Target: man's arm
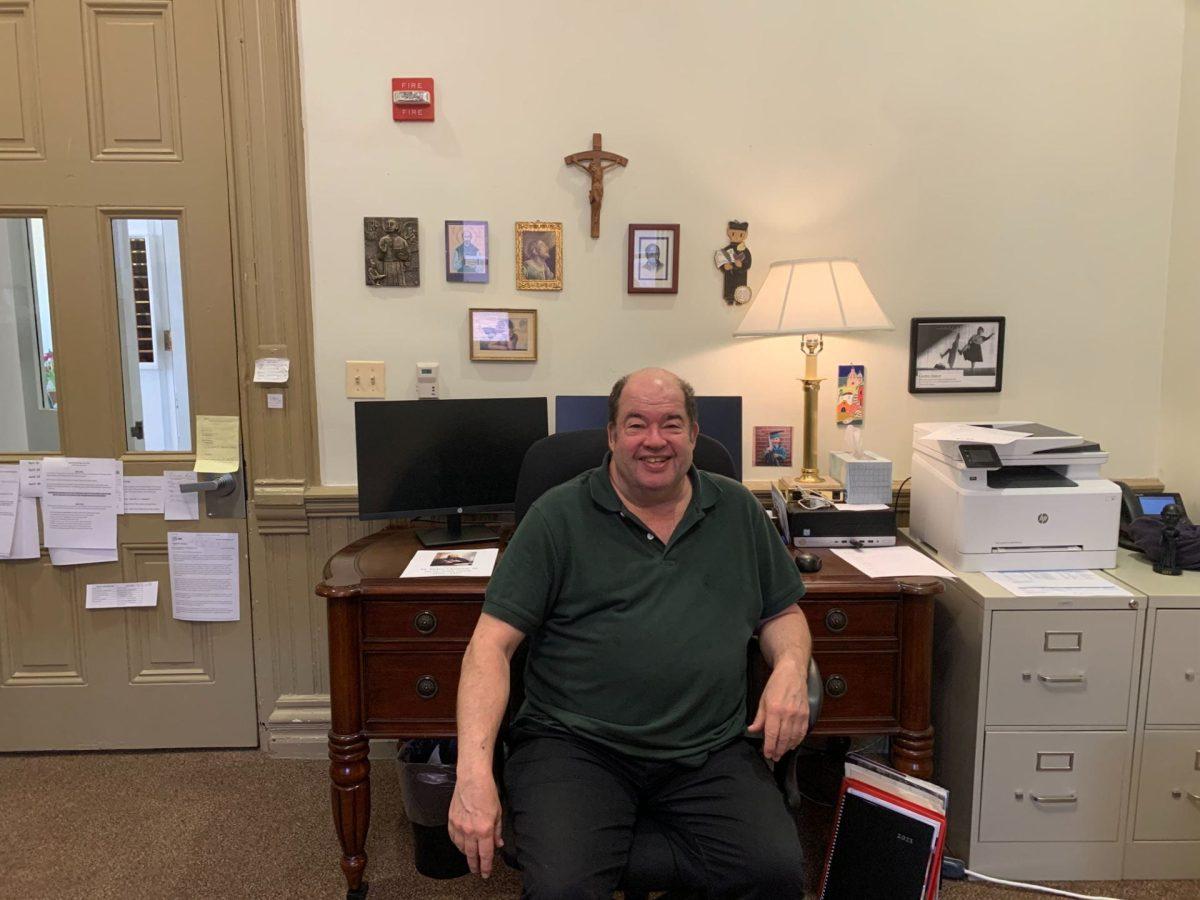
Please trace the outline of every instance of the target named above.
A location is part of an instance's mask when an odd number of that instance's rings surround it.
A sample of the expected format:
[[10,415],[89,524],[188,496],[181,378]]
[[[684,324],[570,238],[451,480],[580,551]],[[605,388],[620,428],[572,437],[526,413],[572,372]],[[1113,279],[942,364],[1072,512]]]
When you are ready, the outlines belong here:
[[496,739],[509,696],[509,669],[511,657],[525,636],[519,629],[483,612],[462,660],[456,717],[458,741],[457,779],[450,809],[448,829],[452,840],[467,857],[472,872],[487,878],[491,872],[495,847],[503,845],[501,833],[501,809],[492,766]]
[[799,744],[807,732],[809,715],[807,688],[808,669],[812,648],[812,641],[805,617],[799,608],[793,605],[763,623],[759,635],[760,647],[772,670],[761,697],[754,721],[748,729],[752,734],[762,730],[764,740],[763,755],[777,762],[786,752]]

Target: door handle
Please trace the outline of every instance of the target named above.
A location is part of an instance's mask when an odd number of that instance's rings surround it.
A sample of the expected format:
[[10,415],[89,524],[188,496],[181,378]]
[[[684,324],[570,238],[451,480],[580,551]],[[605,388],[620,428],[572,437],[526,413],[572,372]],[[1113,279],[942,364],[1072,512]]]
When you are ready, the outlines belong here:
[[180,492],[185,493],[206,493],[211,492],[218,497],[224,497],[232,495],[236,491],[237,484],[233,475],[228,473],[222,473],[212,480],[205,480],[193,482],[187,482],[180,484]]

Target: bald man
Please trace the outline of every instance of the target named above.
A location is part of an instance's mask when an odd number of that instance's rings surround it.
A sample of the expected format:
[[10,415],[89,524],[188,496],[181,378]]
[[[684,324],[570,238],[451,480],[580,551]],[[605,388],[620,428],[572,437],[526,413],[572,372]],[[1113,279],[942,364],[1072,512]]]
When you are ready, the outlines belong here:
[[[694,390],[681,378],[663,369],[644,369],[614,384],[608,404],[608,453],[600,466],[546,492],[529,510],[501,559],[487,589],[483,612],[464,657],[458,697],[459,773],[450,812],[449,832],[477,874],[489,876],[496,847],[514,841],[526,898],[610,898],[626,868],[635,822],[650,815],[664,825],[683,885],[705,897],[800,897],[803,892],[801,853],[795,828],[767,765],[803,739],[808,723],[806,680],[812,641],[796,602],[804,592],[797,570],[758,500],[740,482],[697,470],[692,461],[698,430]],[[525,638],[530,639],[525,701],[514,722],[504,787],[514,834],[502,834],[502,809],[491,766],[496,737],[508,698],[510,658]],[[745,727],[746,647],[756,630],[772,671],[752,726]],[[761,751],[746,738],[746,730],[764,737]]]

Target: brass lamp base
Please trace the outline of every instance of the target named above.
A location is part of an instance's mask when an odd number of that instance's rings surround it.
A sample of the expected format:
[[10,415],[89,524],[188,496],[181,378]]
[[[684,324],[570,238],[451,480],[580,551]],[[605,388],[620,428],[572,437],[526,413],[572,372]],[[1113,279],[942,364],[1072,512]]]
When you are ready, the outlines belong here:
[[815,377],[816,357],[814,353],[806,357],[806,377],[802,379],[804,394],[804,426],[802,466],[798,481],[807,484],[817,484],[825,481],[819,470],[816,451],[818,396],[822,379]]

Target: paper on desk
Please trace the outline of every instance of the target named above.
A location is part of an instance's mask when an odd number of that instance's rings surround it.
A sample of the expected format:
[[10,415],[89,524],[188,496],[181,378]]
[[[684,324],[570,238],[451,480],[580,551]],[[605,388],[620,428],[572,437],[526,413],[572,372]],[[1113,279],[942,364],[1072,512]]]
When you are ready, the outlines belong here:
[[196,473],[191,471],[166,470],[163,474],[163,490],[164,518],[168,521],[177,521],[198,520],[198,493],[181,493],[179,485],[197,482]]
[[15,465],[0,465],[0,554],[6,555],[10,553],[13,542],[19,503],[19,468]]
[[833,506],[837,509],[843,511],[869,511],[884,510],[888,509],[888,505],[874,503],[862,504],[834,503]]
[[20,482],[20,492],[22,496],[38,498],[43,496],[43,460],[38,459],[34,460],[19,460]]
[[11,550],[8,554],[0,553],[0,560],[21,560],[36,559],[40,557],[40,544],[38,527],[37,500],[32,497],[19,497],[17,506]]
[[214,416],[196,415],[196,460],[192,471],[207,473],[231,473],[237,471],[240,465],[239,420],[237,416]]
[[858,549],[832,549],[833,553],[845,560],[869,577],[874,578],[905,576],[930,576],[948,578],[956,578],[954,574],[915,549],[907,546],[895,546]]
[[1031,435],[1027,432],[1014,431],[983,427],[966,424],[950,424],[931,432],[919,439],[927,441],[941,441],[983,443],[997,445],[1006,445]]
[[174,619],[191,621],[238,621],[240,617],[240,586],[239,543],[237,533],[168,532],[168,557]]
[[257,383],[286,383],[289,377],[290,359],[286,358],[261,358],[256,360],[253,381]]
[[400,577],[404,578],[421,577],[487,577],[491,575],[498,557],[498,549],[494,548],[468,549],[428,550],[417,551]]
[[48,548],[51,563],[56,566],[102,563],[119,561],[117,548],[107,549]]
[[153,607],[157,606],[158,590],[158,582],[96,584],[86,585],[85,609],[104,609],[130,607]]
[[58,548],[116,550],[116,539],[117,496],[116,487],[117,462],[112,459],[71,458],[47,458],[44,462],[44,494],[42,501],[44,536],[47,547]]
[[[160,476],[123,476],[124,492],[124,514],[164,514],[164,478]],[[194,480],[195,473],[188,472],[183,474],[191,475]]]
[[1106,579],[1095,570],[1055,570],[1051,571],[1027,571],[983,572],[987,577],[1016,596],[1133,596],[1132,592]]

